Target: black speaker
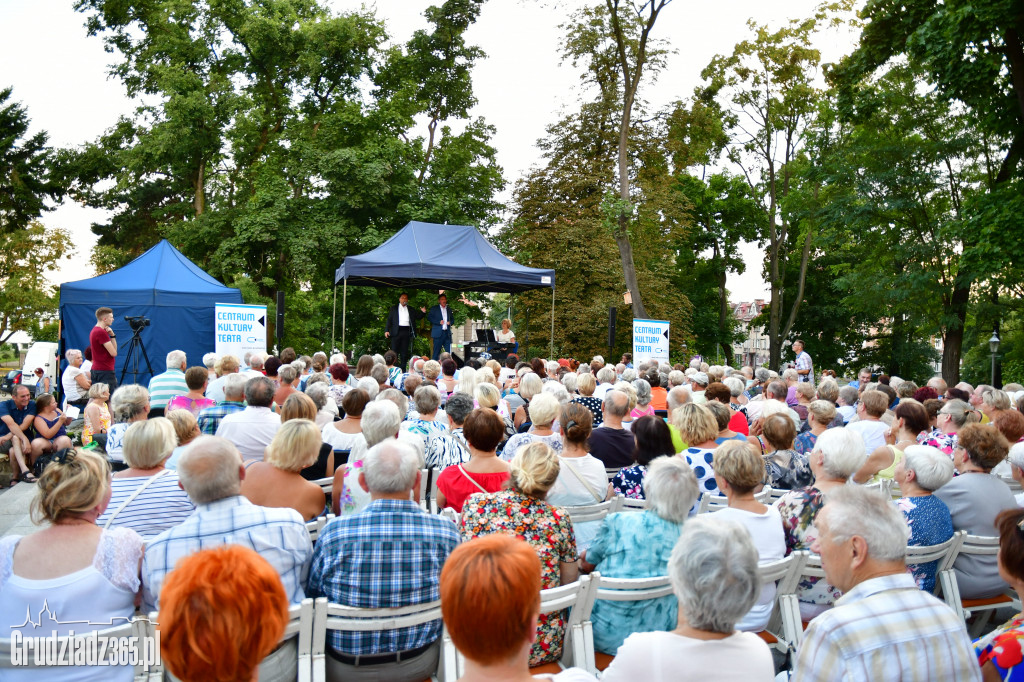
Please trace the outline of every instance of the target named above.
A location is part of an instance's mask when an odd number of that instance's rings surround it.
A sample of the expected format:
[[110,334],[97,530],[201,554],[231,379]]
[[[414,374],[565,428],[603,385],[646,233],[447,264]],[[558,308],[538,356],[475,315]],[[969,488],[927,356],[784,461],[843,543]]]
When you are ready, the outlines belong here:
[[615,330],[617,309],[613,306],[609,307],[608,328],[608,345],[609,349],[613,349],[615,342]]
[[283,291],[277,291],[276,316],[276,321],[275,336],[279,344],[282,342],[284,334],[285,299],[285,295]]

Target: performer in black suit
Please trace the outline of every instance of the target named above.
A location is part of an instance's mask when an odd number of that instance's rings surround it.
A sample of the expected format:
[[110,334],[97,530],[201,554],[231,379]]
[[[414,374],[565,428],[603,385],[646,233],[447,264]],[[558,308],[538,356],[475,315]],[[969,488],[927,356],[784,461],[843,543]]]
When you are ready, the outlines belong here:
[[408,306],[408,294],[403,292],[399,297],[399,303],[390,307],[386,323],[385,337],[390,339],[391,348],[399,357],[400,366],[403,371],[407,371],[407,365],[410,355],[410,345],[413,334],[413,327],[417,321],[423,318],[426,312],[425,306],[418,310]]

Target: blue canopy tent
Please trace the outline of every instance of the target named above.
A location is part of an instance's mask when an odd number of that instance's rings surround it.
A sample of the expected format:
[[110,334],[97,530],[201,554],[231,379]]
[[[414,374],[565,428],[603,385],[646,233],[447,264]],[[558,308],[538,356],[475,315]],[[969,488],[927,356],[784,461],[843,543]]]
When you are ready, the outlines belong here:
[[[164,372],[166,354],[175,349],[185,351],[190,365],[199,365],[204,354],[213,350],[215,342],[215,303],[243,303],[240,290],[224,286],[197,266],[166,241],[162,241],[122,268],[93,278],[65,283],[60,286],[61,348],[87,348],[89,333],[96,323],[95,309],[104,306],[114,309],[114,329],[119,343],[115,371],[121,377],[132,331],[124,316],[144,316],[152,323],[141,331],[141,337],[155,373]],[[139,356],[137,383],[147,383],[151,375],[143,359]],[[134,376],[134,361],[127,375]]]
[[[412,221],[382,245],[368,253],[346,257],[335,273],[335,318],[337,283],[343,283],[342,347],[345,346],[345,320],[348,284],[381,287],[397,287],[514,293],[537,288],[552,287],[551,340],[553,354],[555,270],[525,267],[510,260],[493,247],[474,226],[444,225]],[[332,318],[332,348],[334,323]]]

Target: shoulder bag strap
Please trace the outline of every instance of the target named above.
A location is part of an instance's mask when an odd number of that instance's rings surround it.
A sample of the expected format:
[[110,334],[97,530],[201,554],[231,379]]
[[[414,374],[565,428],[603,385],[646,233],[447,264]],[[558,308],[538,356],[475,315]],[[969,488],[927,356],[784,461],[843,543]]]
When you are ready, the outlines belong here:
[[104,530],[109,529],[112,523],[119,514],[135,499],[145,490],[159,479],[172,472],[170,469],[165,469],[153,476],[142,485],[116,509],[108,519],[104,526]]
[[595,499],[598,504],[604,501],[604,497],[600,496],[591,484],[571,465],[564,461],[568,458],[562,458],[565,469],[566,468],[581,482],[588,491]]
[[458,467],[459,471],[471,482],[482,492],[486,494],[489,492],[467,473],[462,464],[459,464]]

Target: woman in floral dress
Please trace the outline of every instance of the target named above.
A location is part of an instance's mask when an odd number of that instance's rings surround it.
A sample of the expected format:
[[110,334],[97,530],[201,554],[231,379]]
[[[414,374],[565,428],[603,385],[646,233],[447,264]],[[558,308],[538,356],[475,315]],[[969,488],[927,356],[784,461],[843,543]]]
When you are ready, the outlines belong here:
[[[824,505],[829,492],[846,484],[848,478],[860,468],[866,459],[863,442],[859,434],[844,428],[833,428],[820,435],[810,456],[810,468],[813,475],[813,483],[806,487],[790,491],[781,497],[775,504],[782,518],[786,544],[786,554],[801,550],[809,550],[818,537],[814,522],[818,513]],[[822,580],[807,577],[801,580],[797,590],[802,620],[808,621],[828,609],[841,594],[838,589]]]
[[[574,582],[578,576],[578,557],[575,538],[568,514],[545,501],[547,493],[557,479],[560,467],[559,458],[549,446],[541,442],[534,442],[520,450],[511,462],[511,489],[495,493],[472,494],[464,504],[461,519],[461,533],[464,541],[494,533],[505,533],[525,540],[536,550],[541,562],[542,585],[545,589]],[[530,656],[530,666],[557,661],[562,655],[565,621],[562,611],[539,615],[537,634]]]
[[[999,679],[1008,681],[1024,679],[1024,614],[1018,614],[1014,618],[974,642],[976,654],[985,680]],[[999,574],[1021,598],[1024,594],[1024,528],[1024,509],[1015,509],[1001,512],[996,522],[1000,538],[1000,550],[998,556]]]

